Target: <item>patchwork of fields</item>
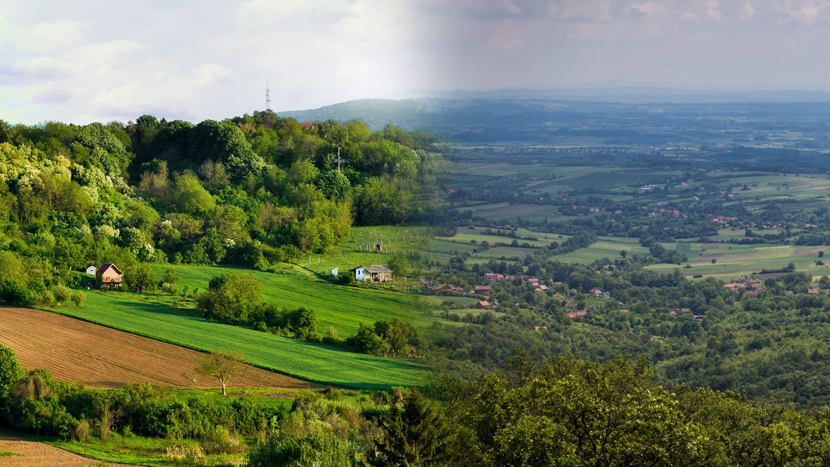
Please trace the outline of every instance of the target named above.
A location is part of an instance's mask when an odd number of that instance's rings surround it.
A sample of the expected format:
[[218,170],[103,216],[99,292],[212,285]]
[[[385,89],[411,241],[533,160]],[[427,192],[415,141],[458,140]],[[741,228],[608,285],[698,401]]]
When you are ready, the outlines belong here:
[[422,384],[429,373],[428,367],[418,363],[353,353],[341,348],[310,343],[244,328],[204,320],[196,309],[176,309],[160,305],[131,301],[119,293],[90,292],[84,308],[59,308],[55,312],[142,336],[202,351],[214,349],[240,349],[244,351],[251,364],[296,378],[331,385],[366,388],[379,388],[394,385],[409,386]]
[[[150,383],[157,387],[170,388],[216,388],[217,382],[199,377],[194,384],[181,374],[195,375],[194,369],[203,357],[203,353],[46,311],[17,307],[1,307],[0,312],[0,343],[12,348],[23,366],[28,369],[45,368],[57,379],[82,383],[93,388],[121,388],[125,382]],[[232,387],[298,389],[318,386],[256,367],[248,367],[242,375],[232,381]]]

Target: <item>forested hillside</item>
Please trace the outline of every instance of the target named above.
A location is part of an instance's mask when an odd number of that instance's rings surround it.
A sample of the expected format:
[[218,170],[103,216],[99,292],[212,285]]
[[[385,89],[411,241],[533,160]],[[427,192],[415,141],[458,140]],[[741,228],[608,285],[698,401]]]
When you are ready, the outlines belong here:
[[47,288],[55,270],[61,273],[114,261],[122,268],[138,262],[171,263],[230,263],[264,268],[274,262],[291,260],[304,253],[324,253],[347,238],[353,225],[397,224],[426,217],[436,208],[422,201],[424,193],[432,195],[433,169],[438,158],[434,137],[389,126],[374,134],[364,122],[304,124],[268,112],[256,113],[222,121],[207,120],[197,124],[178,120],[169,121],[146,115],[124,125],[116,122],[82,126],[52,122],[31,126],[13,125],[0,121],[0,207],[0,269],[6,301],[15,301],[21,285],[33,293]]

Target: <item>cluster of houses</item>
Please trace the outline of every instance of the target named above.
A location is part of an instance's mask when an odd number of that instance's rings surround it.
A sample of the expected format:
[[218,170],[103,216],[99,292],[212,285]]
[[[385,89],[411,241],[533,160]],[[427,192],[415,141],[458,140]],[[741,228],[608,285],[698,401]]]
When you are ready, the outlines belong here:
[[[723,285],[727,288],[737,293],[744,291],[746,295],[754,298],[759,296],[760,293],[766,290],[760,282],[751,277],[742,282],[735,282]],[[794,292],[788,291],[788,295]]]
[[[742,282],[735,282],[723,285],[727,288],[737,293],[744,292],[745,295],[756,298],[763,292],[767,290],[765,288],[760,282],[750,276]],[[819,286],[808,288],[807,294],[817,294],[821,291]],[[786,291],[786,295],[794,295],[794,291]]]

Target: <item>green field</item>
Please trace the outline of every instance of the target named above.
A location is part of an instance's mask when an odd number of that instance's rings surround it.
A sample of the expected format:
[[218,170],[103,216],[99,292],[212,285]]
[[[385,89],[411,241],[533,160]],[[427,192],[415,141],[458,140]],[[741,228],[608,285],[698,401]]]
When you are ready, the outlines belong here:
[[[180,283],[192,289],[197,286],[199,290],[205,290],[211,277],[235,271],[241,271],[253,275],[261,281],[264,301],[291,308],[306,306],[315,309],[323,331],[328,326],[332,326],[344,337],[355,333],[360,322],[373,323],[381,319],[398,318],[423,327],[430,325],[434,320],[416,312],[416,296],[371,289],[341,286],[326,277],[297,266],[286,265],[282,271],[276,273],[220,266],[212,266],[156,265],[154,269],[157,277],[161,277],[166,269],[172,268],[181,279]],[[375,264],[375,260],[384,259],[384,255],[372,254],[363,254],[369,257],[366,262],[354,264]],[[349,265],[343,261],[341,271]]]
[[299,378],[324,384],[366,388],[378,388],[396,385],[415,385],[423,383],[429,372],[425,366],[409,362],[353,353],[337,347],[314,344],[240,327],[222,324],[205,320],[199,311],[191,309],[177,309],[161,305],[128,300],[130,294],[94,291],[89,293],[86,303],[82,308],[67,307],[52,311],[106,326],[155,339],[199,350],[208,351],[212,349],[242,349],[253,365]]
[[[763,269],[778,269],[785,268],[789,263],[793,263],[798,271],[816,275],[830,274],[830,267],[816,265],[818,251],[827,250],[827,247],[769,246],[762,245],[754,246],[719,244],[709,244],[706,250],[698,258],[691,262],[691,268],[682,268],[681,272],[688,276],[701,274],[705,276],[711,276],[725,280],[729,280],[759,272]],[[662,272],[668,272],[680,266],[675,265],[661,264],[647,267]],[[717,262],[712,264],[712,258]]]

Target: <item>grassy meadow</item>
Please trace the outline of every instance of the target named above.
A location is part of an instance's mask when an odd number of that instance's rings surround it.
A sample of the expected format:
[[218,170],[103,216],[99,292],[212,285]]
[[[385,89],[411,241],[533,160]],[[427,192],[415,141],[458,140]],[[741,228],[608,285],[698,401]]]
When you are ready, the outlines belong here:
[[91,291],[83,308],[67,307],[51,311],[143,336],[202,351],[217,349],[241,349],[253,365],[295,377],[323,384],[365,388],[377,388],[395,385],[415,385],[423,383],[428,373],[426,366],[415,363],[354,353],[338,347],[310,343],[240,327],[209,321],[203,318],[198,310],[172,308],[164,305],[132,300],[129,293]]

